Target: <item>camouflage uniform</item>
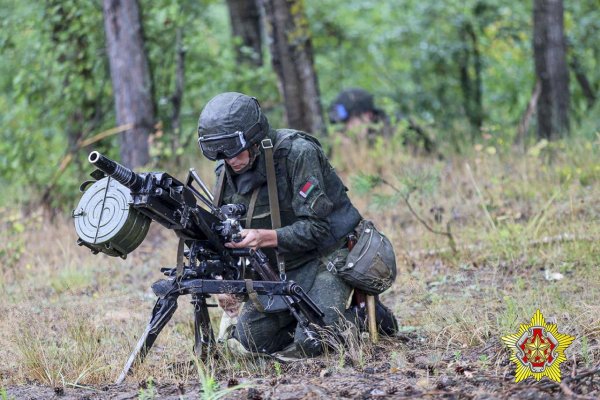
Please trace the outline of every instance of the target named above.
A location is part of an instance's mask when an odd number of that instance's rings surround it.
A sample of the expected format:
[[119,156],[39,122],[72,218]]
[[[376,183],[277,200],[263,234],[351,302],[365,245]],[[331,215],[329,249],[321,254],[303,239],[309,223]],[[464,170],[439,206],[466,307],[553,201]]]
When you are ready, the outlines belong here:
[[[326,325],[333,325],[338,319],[338,313],[344,311],[351,288],[337,276],[329,272],[321,260],[345,246],[345,239],[362,218],[346,194],[347,189],[330,165],[317,140],[299,131],[270,129],[267,135],[276,146],[274,157],[282,226],[276,230],[279,253],[285,258],[287,279],[297,281],[325,314]],[[251,301],[246,302],[239,317],[234,335],[248,350],[271,353],[279,351],[294,341],[299,351],[311,356],[321,352],[321,347],[306,341],[303,333],[279,297],[258,296],[266,311],[260,313]],[[262,148],[251,170],[239,175],[234,174],[222,160],[218,162],[216,170],[217,176],[226,173],[222,203],[240,203],[248,206],[254,189],[259,189],[251,223],[244,228],[271,229],[271,220],[267,186],[265,159]],[[264,248],[265,252],[270,259],[272,266],[277,266],[274,249]]]

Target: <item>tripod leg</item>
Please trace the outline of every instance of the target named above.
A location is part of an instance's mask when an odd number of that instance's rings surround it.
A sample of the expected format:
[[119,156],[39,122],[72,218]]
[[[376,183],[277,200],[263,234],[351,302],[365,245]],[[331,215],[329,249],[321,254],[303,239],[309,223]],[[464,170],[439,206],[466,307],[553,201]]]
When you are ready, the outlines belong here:
[[177,296],[163,298],[159,298],[153,309],[151,319],[124,367],[121,373],[115,383],[119,384],[123,382],[135,363],[141,363],[144,359],[150,349],[161,331],[170,319],[177,308]]
[[371,295],[366,295],[367,305],[367,317],[368,325],[370,336],[372,343],[378,343],[379,339],[378,330],[377,325],[378,327],[378,322],[376,319],[376,307],[375,300],[376,302],[375,296]]
[[193,295],[192,302],[194,306],[194,340],[195,338],[194,347],[194,353],[199,359],[205,361],[208,357],[215,343],[215,341],[207,306],[206,299],[204,296]]

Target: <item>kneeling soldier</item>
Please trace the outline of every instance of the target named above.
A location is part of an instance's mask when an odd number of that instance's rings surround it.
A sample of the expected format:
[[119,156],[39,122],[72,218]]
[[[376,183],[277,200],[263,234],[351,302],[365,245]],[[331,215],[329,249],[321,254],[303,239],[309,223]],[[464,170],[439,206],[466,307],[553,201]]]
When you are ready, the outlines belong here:
[[[199,146],[204,156],[216,162],[217,185],[215,195],[215,204],[240,203],[248,207],[241,242],[226,244],[231,248],[261,248],[268,256],[273,267],[277,266],[281,277],[298,283],[325,314],[324,321],[329,326],[334,326],[346,308],[352,289],[342,278],[328,269],[325,260],[340,249],[347,248],[349,235],[353,234],[362,217],[346,194],[347,189],[328,161],[318,141],[310,135],[296,130],[271,128],[256,99],[243,94],[230,92],[218,95],[208,102],[201,113],[198,124]],[[279,297],[256,296],[243,305],[232,335],[249,351],[269,354],[280,351],[293,343],[300,354],[314,356],[322,353],[322,344],[308,339]],[[230,315],[236,314],[232,296],[221,295],[219,301]],[[393,334],[397,328],[396,321],[390,311],[386,309],[382,317]]]

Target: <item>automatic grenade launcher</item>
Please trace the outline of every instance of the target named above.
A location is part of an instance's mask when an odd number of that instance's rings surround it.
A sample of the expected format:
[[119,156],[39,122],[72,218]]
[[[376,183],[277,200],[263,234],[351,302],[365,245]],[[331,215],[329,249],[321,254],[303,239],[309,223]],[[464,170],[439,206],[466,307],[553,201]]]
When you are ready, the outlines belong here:
[[[194,330],[194,349],[197,357],[206,358],[215,342],[207,308],[210,294],[227,293],[246,295],[250,293],[282,297],[291,314],[295,317],[310,339],[318,340],[314,326],[324,326],[322,312],[298,284],[291,281],[282,281],[271,268],[267,258],[261,250],[225,248],[224,243],[239,240],[242,227],[239,220],[246,212],[245,205],[230,204],[219,207],[212,204],[213,196],[194,169],[190,169],[185,184],[165,172],[137,173],[95,151],[90,153],[88,161],[98,168],[90,175],[96,180],[84,182],[79,189],[84,193],[73,215],[79,245],[87,247],[95,254],[100,253],[124,258],[144,241],[152,220],[174,231],[179,238],[176,267],[160,269],[168,277],[153,283],[152,288],[158,299],[153,309],[150,321],[116,383],[122,382],[135,363],[142,361],[163,328],[176,310],[178,296],[191,294],[195,317]],[[246,265],[246,260],[261,280],[243,280],[241,265]]]

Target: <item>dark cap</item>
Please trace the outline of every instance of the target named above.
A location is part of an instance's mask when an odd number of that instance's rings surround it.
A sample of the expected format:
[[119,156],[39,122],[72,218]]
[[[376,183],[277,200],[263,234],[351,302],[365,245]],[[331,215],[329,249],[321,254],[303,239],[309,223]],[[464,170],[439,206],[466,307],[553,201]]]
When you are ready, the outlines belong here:
[[375,108],[372,94],[365,90],[360,88],[349,88],[340,92],[330,107],[328,112],[330,120],[333,123],[345,122],[352,116],[357,116],[367,112],[372,112],[379,113],[380,111]]

